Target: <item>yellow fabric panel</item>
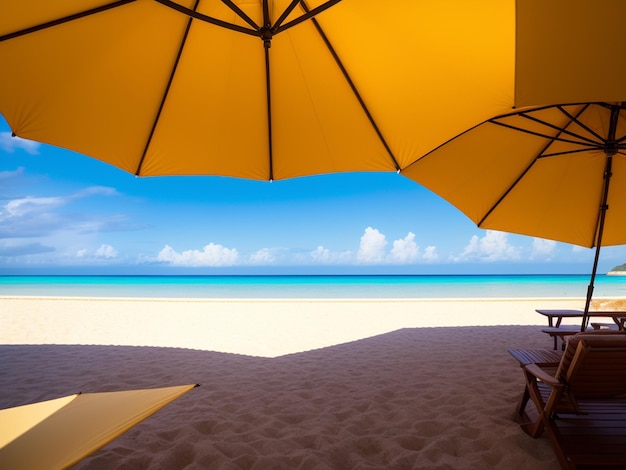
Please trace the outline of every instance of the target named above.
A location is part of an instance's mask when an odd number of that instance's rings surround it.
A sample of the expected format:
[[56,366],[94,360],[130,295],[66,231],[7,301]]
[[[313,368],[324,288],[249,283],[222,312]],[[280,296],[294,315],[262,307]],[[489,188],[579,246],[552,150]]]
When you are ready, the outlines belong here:
[[111,0],[65,0],[52,2],[44,0],[34,0],[27,2],[3,2],[2,9],[2,15],[0,15],[0,36],[27,28],[37,24],[44,23],[71,15],[77,12],[90,10],[111,3]]
[[[392,158],[383,147],[357,99],[313,25],[309,22],[275,37],[270,52],[272,60],[272,106],[275,159],[275,175],[277,179],[327,172],[374,170],[379,171],[396,171]],[[342,34],[356,33],[347,23]]]
[[612,174],[608,199],[608,207],[604,229],[602,244],[607,246],[625,244],[624,237],[626,230],[626,155],[619,154],[613,157],[612,170]]
[[[114,439],[167,404],[191,390],[196,385],[184,385],[163,388],[127,391],[80,394],[51,416],[44,415],[41,422],[0,449],[0,468],[16,470],[50,470],[68,468]],[[7,419],[0,410],[0,428],[10,428],[14,425],[8,419],[14,417],[9,413]],[[34,407],[41,408],[35,403]]]
[[397,2],[370,0],[344,1],[326,15],[321,15],[320,22],[331,38],[339,37],[335,47],[403,169],[420,156],[491,116],[510,111],[513,100],[514,57],[514,0],[481,0],[474,2],[447,0],[432,2],[410,1]]
[[[401,173],[424,185],[451,203],[482,228],[500,230],[591,247],[597,244],[597,230],[604,185],[604,175],[607,159],[600,136],[608,136],[610,110],[604,105],[573,105],[564,107],[564,113],[555,107],[527,110],[532,119],[515,114],[495,119],[499,124],[487,122],[461,135],[444,146],[423,157]],[[626,156],[618,153],[613,158],[608,206],[602,245],[614,245],[626,242]],[[618,140],[626,134],[626,125],[622,110],[616,133]]]
[[527,174],[482,224],[483,228],[502,229],[506,226],[506,231],[543,237],[589,247],[595,244],[595,230],[601,199],[605,155],[601,152],[597,152],[593,155],[569,155],[538,160]]
[[79,395],[68,396],[42,402],[0,410],[0,441],[0,449],[12,441],[75,399]]
[[157,110],[168,77],[167,68],[173,62],[185,20],[182,16],[153,2],[137,2],[112,10],[23,37],[0,43],[0,54],[4,67],[16,72],[0,76],[0,102],[6,118],[15,133],[21,137],[42,141],[97,157],[130,172],[134,172]]
[[626,14],[626,3],[622,0],[519,0],[517,4],[517,35],[515,104],[519,107],[560,103],[611,101],[623,101],[626,96],[626,82],[623,78],[626,71],[626,30],[623,25]]
[[[529,166],[533,159],[540,151],[543,145],[543,140],[528,134],[518,135],[515,131],[497,126],[485,124],[472,131],[463,135],[423,158],[402,172],[403,175],[416,180],[442,197],[458,208],[474,222],[478,224],[492,206],[503,196],[507,188],[514,183],[519,173]],[[514,140],[516,145],[510,145]]]
[[[514,0],[498,0],[422,2],[362,0],[343,0],[316,17],[401,168],[407,166],[422,154],[494,114],[505,112],[511,108],[514,70]],[[0,109],[16,135],[72,149],[132,172],[138,171],[188,19],[184,14],[150,0],[139,0],[127,5],[15,39],[0,42],[0,60],[10,73],[0,74]],[[210,174],[262,179],[271,178],[263,45],[261,39],[237,33],[195,19],[159,121],[143,161],[140,175]],[[268,55],[271,67],[273,175],[276,179],[340,171],[395,171],[394,164],[311,20],[275,35]],[[13,0],[8,9],[14,21],[1,14],[0,27],[6,32],[102,4],[95,2],[33,0],[26,5]],[[249,27],[221,2],[201,1],[197,12]],[[236,2],[258,24],[262,15],[259,0]],[[269,2],[273,20],[290,4],[289,0]],[[299,4],[286,21],[304,13]],[[311,9],[325,2],[318,0],[308,3]],[[190,8],[193,0],[186,0],[180,4]]]
[[[264,74],[263,49],[260,39],[198,22],[193,25],[165,106],[142,168],[142,174],[148,175],[165,174],[217,174],[255,179],[268,179],[268,140]],[[244,58],[238,67],[236,62]]]

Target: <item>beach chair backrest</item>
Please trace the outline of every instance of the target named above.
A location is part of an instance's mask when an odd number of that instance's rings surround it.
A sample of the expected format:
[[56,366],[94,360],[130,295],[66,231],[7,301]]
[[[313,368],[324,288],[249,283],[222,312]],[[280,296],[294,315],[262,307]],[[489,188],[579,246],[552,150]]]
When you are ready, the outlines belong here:
[[569,341],[555,377],[568,385],[569,393],[578,398],[609,398],[626,395],[626,335],[622,332],[615,332],[606,334],[582,333],[573,336]]

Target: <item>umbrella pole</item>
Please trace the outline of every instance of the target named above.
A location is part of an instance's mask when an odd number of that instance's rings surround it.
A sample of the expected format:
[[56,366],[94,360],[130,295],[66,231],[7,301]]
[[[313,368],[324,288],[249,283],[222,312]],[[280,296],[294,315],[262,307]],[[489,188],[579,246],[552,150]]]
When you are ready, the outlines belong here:
[[604,175],[604,186],[602,199],[602,203],[600,207],[596,245],[596,249],[592,271],[589,285],[588,286],[586,300],[581,327],[581,332],[584,332],[588,326],[589,319],[588,314],[593,294],[595,280],[601,247],[605,219],[608,208],[607,202],[609,186],[611,175],[612,160],[613,154],[607,153],[607,158],[606,167]]
[[[581,332],[584,332],[588,326],[589,318],[588,313],[590,308],[590,304],[592,299],[595,279],[599,257],[600,249],[599,243],[596,248],[595,256],[589,286],[588,284],[586,299],[581,327]],[[602,214],[604,215],[606,209],[602,209]],[[603,215],[601,219],[604,219]]]
[[584,332],[588,326],[589,319],[588,315],[592,298],[600,251],[602,243],[602,238],[606,214],[608,207],[608,197],[610,181],[612,174],[612,161],[613,157],[617,152],[617,144],[615,137],[618,118],[619,120],[620,107],[616,106],[611,106],[611,121],[610,121],[608,138],[605,145],[606,164],[604,174],[604,183],[601,206],[599,212],[596,245],[596,251],[589,286],[588,285],[586,300],[581,327],[581,332]]

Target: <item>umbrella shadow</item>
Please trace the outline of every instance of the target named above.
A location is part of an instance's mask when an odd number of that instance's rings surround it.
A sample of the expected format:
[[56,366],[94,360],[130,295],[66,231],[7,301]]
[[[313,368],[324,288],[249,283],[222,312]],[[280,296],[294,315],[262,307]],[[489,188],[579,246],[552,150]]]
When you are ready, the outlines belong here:
[[49,345],[0,345],[0,407],[14,406],[75,392],[155,387],[197,382],[204,385],[185,395],[79,464],[77,468],[182,468],[188,465],[198,468],[251,468],[256,465],[272,468],[353,468],[363,466],[393,468],[436,467],[446,460],[454,468],[513,464],[521,453],[525,468],[549,468],[557,462],[547,441],[527,438],[510,418],[523,383],[517,363],[505,351],[512,347],[549,347],[548,339],[541,336],[537,327],[516,326],[444,328],[408,328],[326,348],[269,358],[188,349],[116,346]]

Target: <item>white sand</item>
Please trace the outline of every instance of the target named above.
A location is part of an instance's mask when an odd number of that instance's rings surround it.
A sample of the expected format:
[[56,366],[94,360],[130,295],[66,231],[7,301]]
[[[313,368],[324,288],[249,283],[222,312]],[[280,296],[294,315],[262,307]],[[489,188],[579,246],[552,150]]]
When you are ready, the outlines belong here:
[[511,418],[524,381],[516,361],[505,351],[509,348],[553,346],[550,338],[538,330],[548,322],[534,308],[582,308],[583,299],[437,300],[169,300],[22,298],[0,297],[0,409],[72,393],[154,387],[191,383],[203,383],[79,464],[80,469],[411,469],[558,468],[556,459],[547,438],[533,439],[525,435]]

